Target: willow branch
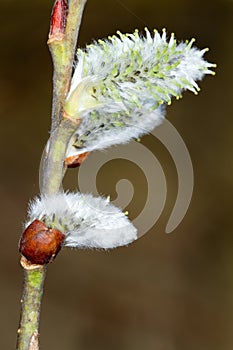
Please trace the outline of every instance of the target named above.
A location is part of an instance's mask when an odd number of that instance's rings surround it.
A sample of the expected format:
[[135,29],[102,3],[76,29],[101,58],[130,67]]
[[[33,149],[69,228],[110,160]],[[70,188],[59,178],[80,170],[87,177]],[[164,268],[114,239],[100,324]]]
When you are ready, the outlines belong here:
[[[70,0],[68,8],[65,9],[66,0],[56,0],[54,7],[54,11],[59,11],[64,9],[63,18],[58,15],[57,18],[52,18],[51,26],[59,24],[54,32],[52,26],[48,42],[50,49],[54,66],[53,89],[53,98],[52,119],[51,136],[47,149],[44,153],[44,157],[41,178],[41,192],[44,194],[54,194],[59,192],[61,186],[64,173],[64,163],[67,146],[71,137],[77,128],[80,121],[79,119],[70,119],[63,111],[63,107],[70,84],[77,37],[86,0]],[[17,346],[17,350],[39,350],[39,322],[44,280],[46,273],[46,265],[32,265],[22,257],[21,264],[24,270],[24,285],[21,309],[20,325],[18,331]],[[61,18],[62,22],[58,23]]]

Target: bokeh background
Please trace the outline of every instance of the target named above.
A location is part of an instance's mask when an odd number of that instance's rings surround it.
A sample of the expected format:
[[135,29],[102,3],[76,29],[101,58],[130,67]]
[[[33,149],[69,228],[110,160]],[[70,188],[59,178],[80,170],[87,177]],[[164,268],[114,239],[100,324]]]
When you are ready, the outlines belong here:
[[[177,192],[177,176],[175,166],[165,147],[158,141],[147,136],[142,139],[142,143],[152,150],[160,162],[166,175],[168,186],[168,194],[165,208],[159,220],[149,232],[129,247],[117,249],[112,252],[64,250],[49,267],[44,296],[41,321],[41,349],[98,350],[231,350],[233,346],[233,283],[232,170],[233,123],[232,118],[232,73],[233,51],[232,44],[233,0],[184,1],[158,0],[88,0],[80,33],[79,45],[83,46],[95,38],[105,37],[119,29],[123,32],[131,32],[136,28],[167,28],[168,32],[175,32],[178,39],[195,38],[197,47],[211,47],[205,58],[218,64],[216,77],[209,76],[200,83],[202,90],[198,97],[186,92],[183,100],[174,103],[168,108],[167,117],[177,129],[188,147],[194,167],[195,184],[192,202],[183,221],[171,235],[165,234],[165,227],[175,201]],[[41,155],[48,136],[50,120],[52,65],[46,44],[52,0],[0,0],[0,36],[1,50],[0,81],[1,117],[0,140],[1,171],[0,194],[1,235],[0,270],[1,279],[0,298],[0,349],[14,349],[18,323],[22,281],[22,275],[17,248],[28,200],[39,192],[38,173]],[[135,192],[133,200],[128,207],[130,218],[135,218],[143,207],[147,192],[146,178],[142,171],[129,162],[116,160],[105,165],[98,174],[97,182],[100,193],[116,196],[115,185],[119,179],[126,178],[133,183]],[[77,188],[77,171],[73,170],[65,181],[65,187]]]

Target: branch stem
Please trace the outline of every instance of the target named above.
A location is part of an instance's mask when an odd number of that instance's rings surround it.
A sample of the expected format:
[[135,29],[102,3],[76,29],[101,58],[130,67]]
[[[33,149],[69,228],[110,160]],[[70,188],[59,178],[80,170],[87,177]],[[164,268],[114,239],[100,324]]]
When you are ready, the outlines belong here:
[[63,118],[59,126],[55,129],[51,138],[48,152],[44,160],[44,165],[42,170],[41,183],[40,189],[42,194],[48,195],[55,194],[61,189],[62,181],[64,174],[64,162],[69,141],[76,130],[80,122],[80,119],[75,119]]
[[41,303],[43,292],[43,286],[46,273],[46,266],[36,265],[32,265],[28,264],[24,258],[22,258],[22,264],[24,271],[24,279],[23,296],[21,302],[21,313],[20,326],[18,330],[17,346],[17,350],[39,350],[39,340],[38,342],[39,335],[38,331]]
[[[54,67],[53,88],[53,97],[52,120],[51,133],[48,150],[44,152],[44,156],[42,170],[40,187],[42,194],[50,195],[58,193],[61,189],[63,177],[65,173],[64,161],[68,144],[70,139],[80,123],[80,119],[72,119],[64,113],[64,103],[70,86],[75,49],[83,11],[87,0],[69,0],[66,22],[65,32],[59,37],[49,38],[48,44],[51,52]],[[46,274],[46,265],[33,265],[28,262],[22,256],[21,263],[24,270],[24,284],[21,308],[20,326],[18,330],[17,345],[17,350],[39,350],[39,323],[44,281]]]

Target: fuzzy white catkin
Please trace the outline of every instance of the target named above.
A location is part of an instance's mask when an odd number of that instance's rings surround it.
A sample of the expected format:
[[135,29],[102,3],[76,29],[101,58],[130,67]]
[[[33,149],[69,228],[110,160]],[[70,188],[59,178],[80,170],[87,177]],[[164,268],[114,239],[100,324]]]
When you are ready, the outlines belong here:
[[122,211],[108,202],[110,201],[101,197],[93,197],[92,195],[77,193],[61,193],[51,196],[45,196],[37,197],[30,203],[28,213],[29,219],[25,226],[26,227],[32,222],[37,219],[42,221],[49,227],[55,227],[66,235],[64,245],[68,247],[89,248],[100,248],[107,249],[127,245],[137,239],[137,230]]
[[66,112],[73,117],[80,117],[82,121],[68,148],[67,157],[89,151],[105,148],[115,144],[125,143],[151,131],[162,122],[165,112],[164,105],[170,104],[172,97],[180,98],[183,90],[189,90],[196,93],[200,90],[196,81],[201,80],[205,74],[213,74],[210,68],[216,65],[204,61],[203,56],[207,49],[201,50],[192,47],[193,41],[177,44],[173,33],[168,40],[165,29],[161,35],[156,30],[152,36],[146,28],[146,36],[142,38],[136,30],[133,34],[122,35],[119,31],[117,36],[109,37],[108,40],[101,40],[89,46],[84,50],[79,49],[77,55],[77,62],[72,80],[70,91],[68,95],[65,107]]

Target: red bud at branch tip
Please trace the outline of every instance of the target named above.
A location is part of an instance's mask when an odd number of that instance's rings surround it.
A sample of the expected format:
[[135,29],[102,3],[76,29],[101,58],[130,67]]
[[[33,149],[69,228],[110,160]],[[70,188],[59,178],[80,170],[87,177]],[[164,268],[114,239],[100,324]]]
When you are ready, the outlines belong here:
[[68,8],[68,5],[66,0],[56,0],[53,8],[51,17],[50,30],[48,43],[50,43],[54,41],[60,41],[63,39],[65,31]]
[[60,250],[63,242],[65,238],[65,235],[55,228],[51,229],[47,227],[44,223],[39,220],[34,220],[26,229],[23,233],[20,240],[19,245],[19,250],[21,253],[30,263],[35,264],[43,265],[48,263],[52,261],[56,256]]

